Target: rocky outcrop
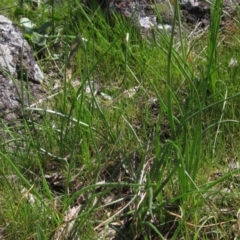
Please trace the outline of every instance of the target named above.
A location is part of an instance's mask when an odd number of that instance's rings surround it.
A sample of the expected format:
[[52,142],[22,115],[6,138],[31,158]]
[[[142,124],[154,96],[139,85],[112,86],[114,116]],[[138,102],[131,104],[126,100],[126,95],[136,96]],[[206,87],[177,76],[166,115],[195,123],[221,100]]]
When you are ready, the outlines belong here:
[[[154,26],[161,28],[161,25],[170,25],[173,17],[173,12],[176,1],[172,0],[97,0],[100,1],[102,6],[108,9],[110,13],[118,13],[127,18],[131,18],[135,24],[143,28],[151,28]],[[203,0],[181,0],[179,2],[182,22],[190,26],[197,24],[201,27],[207,26],[210,22],[211,0],[207,2]],[[239,0],[234,1],[230,0],[223,0],[223,21],[232,17],[235,10],[239,3]]]
[[32,53],[30,46],[24,38],[20,30],[8,19],[0,14],[0,118],[9,120],[13,120],[17,118],[21,118],[23,113],[22,109],[42,97],[45,92],[41,84],[44,78],[43,74],[36,62]]

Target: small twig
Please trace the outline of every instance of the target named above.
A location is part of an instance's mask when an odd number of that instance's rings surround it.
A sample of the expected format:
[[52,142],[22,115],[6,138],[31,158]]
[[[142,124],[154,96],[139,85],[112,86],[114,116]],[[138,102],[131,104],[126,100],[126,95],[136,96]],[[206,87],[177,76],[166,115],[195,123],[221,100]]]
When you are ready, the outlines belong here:
[[[36,102],[30,105],[30,108],[35,107],[39,104],[40,104],[44,101],[51,99],[56,96],[63,92],[65,90],[60,90],[60,91],[47,97],[40,99]],[[76,87],[76,86],[81,84],[81,82],[79,82],[71,85],[74,87]]]

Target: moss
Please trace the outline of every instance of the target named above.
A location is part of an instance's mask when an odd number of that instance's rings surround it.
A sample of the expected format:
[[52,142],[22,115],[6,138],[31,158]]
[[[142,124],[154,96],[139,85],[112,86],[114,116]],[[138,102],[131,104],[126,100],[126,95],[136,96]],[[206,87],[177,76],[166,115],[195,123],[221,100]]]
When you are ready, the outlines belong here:
[[173,20],[173,15],[174,17],[172,7],[167,3],[158,3],[160,4],[156,4],[155,9],[157,16],[157,22],[160,23],[167,24],[171,24]]

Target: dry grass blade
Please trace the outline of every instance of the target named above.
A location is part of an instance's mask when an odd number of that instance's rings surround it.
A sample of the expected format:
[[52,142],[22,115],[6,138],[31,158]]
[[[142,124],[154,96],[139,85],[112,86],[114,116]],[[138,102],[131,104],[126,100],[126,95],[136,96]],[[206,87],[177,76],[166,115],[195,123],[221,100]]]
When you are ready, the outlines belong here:
[[72,45],[70,49],[70,50],[67,61],[66,78],[68,81],[72,79],[73,71],[73,67],[74,57],[75,57],[80,45],[83,41],[85,41],[87,40],[83,38],[79,35],[78,35],[75,40],[75,41]]
[[54,235],[53,239],[58,240],[63,240],[70,239],[72,232],[74,224],[80,210],[81,206],[76,206],[71,208],[67,211],[62,223],[62,225],[56,231]]

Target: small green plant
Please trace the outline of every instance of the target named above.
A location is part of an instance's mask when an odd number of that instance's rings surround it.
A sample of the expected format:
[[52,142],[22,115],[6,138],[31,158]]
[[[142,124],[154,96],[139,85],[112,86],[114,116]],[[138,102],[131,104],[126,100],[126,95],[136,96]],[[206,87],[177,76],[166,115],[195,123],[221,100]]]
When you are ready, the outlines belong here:
[[217,73],[218,64],[217,63],[217,54],[218,36],[220,23],[222,10],[223,1],[219,0],[221,1],[217,1],[213,2],[212,6],[211,17],[211,22],[209,31],[209,40],[207,52],[207,67],[206,78],[208,82],[207,84],[206,84],[213,95],[216,91]]

